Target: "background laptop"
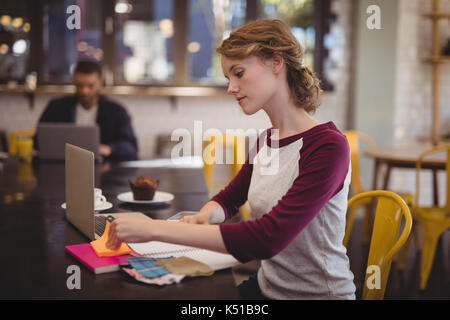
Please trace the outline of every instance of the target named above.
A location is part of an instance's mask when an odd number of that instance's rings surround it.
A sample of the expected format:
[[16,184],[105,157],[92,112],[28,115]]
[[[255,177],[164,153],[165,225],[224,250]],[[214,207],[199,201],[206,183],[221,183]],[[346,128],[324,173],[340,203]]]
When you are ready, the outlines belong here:
[[40,123],[37,128],[38,155],[41,160],[65,160],[65,144],[68,143],[72,144],[93,152],[94,156],[97,161],[101,161],[101,157],[98,152],[100,143],[100,135],[98,126],[81,126],[71,123]]
[[113,217],[124,214],[131,215],[146,219],[151,219],[144,214],[139,212],[119,213],[113,214],[109,213],[105,214],[94,214],[94,153],[71,144],[65,144],[65,176],[66,198],[66,219],[80,231],[90,239],[93,240],[101,236],[103,233],[108,215]]

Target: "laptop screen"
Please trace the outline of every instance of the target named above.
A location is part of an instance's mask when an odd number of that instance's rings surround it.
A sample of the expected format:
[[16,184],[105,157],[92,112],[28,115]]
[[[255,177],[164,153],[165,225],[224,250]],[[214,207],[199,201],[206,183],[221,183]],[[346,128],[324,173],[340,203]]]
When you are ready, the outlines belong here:
[[38,155],[41,160],[64,160],[65,154],[65,144],[68,143],[78,146],[89,151],[93,152],[96,160],[101,160],[100,156],[98,152],[100,143],[100,135],[98,126],[82,126],[71,123],[43,123],[38,125],[37,130]]
[[65,170],[66,204],[66,218],[71,223],[79,230],[92,240],[95,239],[94,230],[94,157],[93,153],[73,145],[67,144],[65,147]]

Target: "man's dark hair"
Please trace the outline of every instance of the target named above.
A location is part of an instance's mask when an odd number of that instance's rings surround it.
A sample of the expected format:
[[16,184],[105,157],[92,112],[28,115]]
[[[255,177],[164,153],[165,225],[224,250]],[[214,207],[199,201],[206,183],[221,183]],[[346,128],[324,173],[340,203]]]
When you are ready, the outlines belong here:
[[74,70],[74,74],[77,73],[89,74],[93,73],[97,73],[100,78],[102,75],[102,71],[101,67],[98,63],[91,61],[79,61],[76,66]]

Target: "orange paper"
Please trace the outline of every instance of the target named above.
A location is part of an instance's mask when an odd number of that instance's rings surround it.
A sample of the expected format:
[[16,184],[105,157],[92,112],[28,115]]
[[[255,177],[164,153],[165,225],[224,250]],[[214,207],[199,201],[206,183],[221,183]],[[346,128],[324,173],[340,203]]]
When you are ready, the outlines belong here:
[[129,254],[131,253],[131,249],[129,248],[127,244],[122,242],[120,247],[116,250],[107,249],[106,244],[108,240],[110,224],[109,221],[106,221],[106,225],[105,230],[102,236],[98,239],[90,243],[93,249],[99,257],[105,257],[118,256],[122,255]]

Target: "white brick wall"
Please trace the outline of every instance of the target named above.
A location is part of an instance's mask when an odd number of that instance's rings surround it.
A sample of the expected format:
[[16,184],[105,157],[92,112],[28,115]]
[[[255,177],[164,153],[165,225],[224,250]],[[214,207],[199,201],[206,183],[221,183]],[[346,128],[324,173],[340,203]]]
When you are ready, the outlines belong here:
[[[397,56],[396,85],[395,133],[394,140],[396,144],[407,144],[417,142],[417,139],[424,140],[430,140],[431,134],[431,118],[432,114],[431,97],[431,66],[421,60],[431,55],[432,39],[431,20],[424,18],[423,14],[431,12],[431,0],[400,0]],[[440,107],[441,133],[450,134],[450,64],[441,65],[441,103]],[[415,192],[415,173],[411,170],[402,170],[398,169],[393,171],[391,189]],[[423,187],[421,193],[421,204],[431,204],[431,174],[426,172],[421,179]],[[450,20],[440,20],[441,42],[441,48],[450,38]],[[440,184],[439,188],[441,201],[445,199],[445,186],[444,173],[439,173]],[[441,0],[441,11],[450,13],[450,0]]]
[[[431,12],[431,1],[427,0],[400,0],[397,58],[396,84],[397,88],[395,119],[395,143],[401,143],[414,141],[418,138],[429,139],[431,134],[431,65],[423,63],[422,59],[429,57],[431,53],[431,19],[426,19],[422,15]],[[443,133],[450,133],[450,64],[444,64],[441,68],[441,114],[441,128]],[[450,38],[450,19],[440,20],[441,40],[441,48]],[[450,0],[441,0],[441,11],[450,13]]]

